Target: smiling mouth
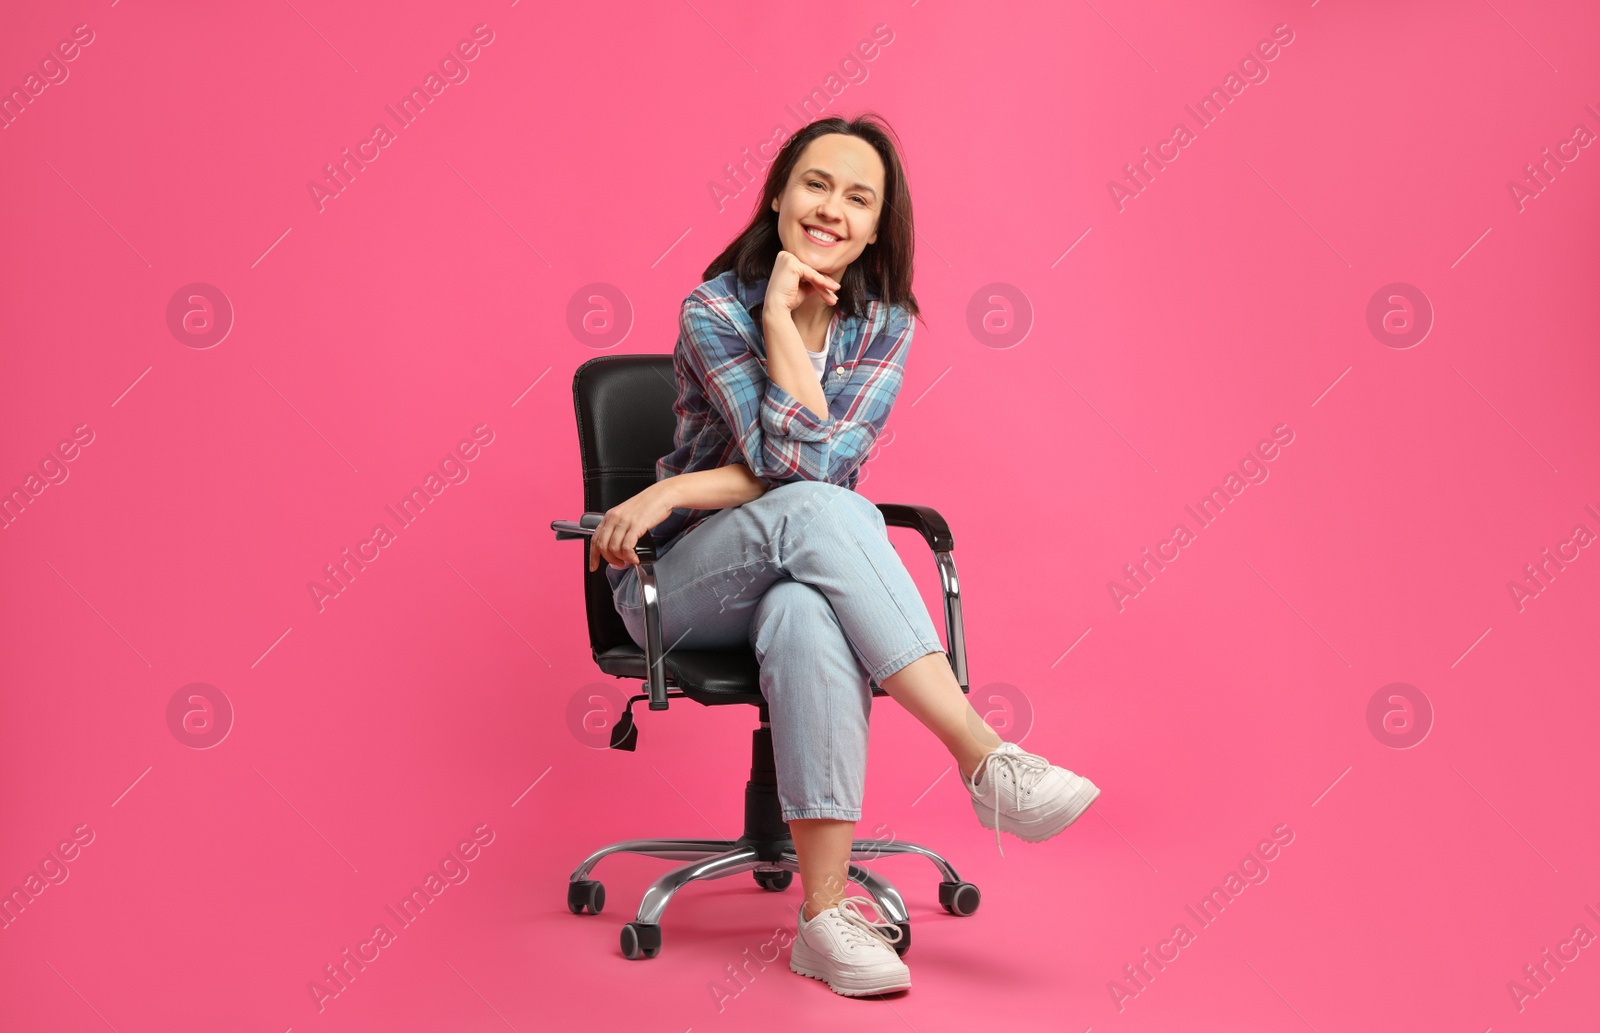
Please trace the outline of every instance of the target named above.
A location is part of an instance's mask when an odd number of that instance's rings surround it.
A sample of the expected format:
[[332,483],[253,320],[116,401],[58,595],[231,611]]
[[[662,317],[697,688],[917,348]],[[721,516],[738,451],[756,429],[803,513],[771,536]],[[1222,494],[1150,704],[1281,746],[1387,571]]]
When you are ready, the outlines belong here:
[[832,246],[838,243],[842,238],[821,228],[803,225],[802,229],[806,237],[815,244],[825,247]]

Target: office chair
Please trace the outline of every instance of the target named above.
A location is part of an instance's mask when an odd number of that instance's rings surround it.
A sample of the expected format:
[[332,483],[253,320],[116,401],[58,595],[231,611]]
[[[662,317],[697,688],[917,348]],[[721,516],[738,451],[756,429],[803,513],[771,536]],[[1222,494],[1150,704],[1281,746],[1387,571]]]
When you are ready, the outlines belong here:
[[[618,852],[688,861],[657,879],[645,892],[636,919],[621,929],[622,955],[631,960],[656,957],[662,947],[660,917],[674,894],[691,881],[717,879],[750,870],[762,890],[783,891],[798,871],[797,856],[779,802],[768,706],[759,686],[759,664],[752,649],[662,651],[661,614],[673,601],[658,594],[653,568],[657,545],[647,532],[636,545],[646,629],[646,649],[636,646],[615,607],[604,563],[588,572],[588,548],[583,549],[584,589],[592,657],[601,670],[618,678],[643,680],[648,691],[631,697],[611,732],[610,748],[633,751],[639,738],[632,714],[633,703],[647,699],[649,710],[667,710],[671,698],[685,698],[705,706],[744,704],[758,707],[759,725],[752,733],[752,766],[745,789],[744,830],[738,840],[638,839],[614,843],[592,853],[571,873],[567,905],[573,914],[598,914],[604,906],[604,886],[588,877],[602,858]],[[579,521],[552,520],[557,539],[589,539],[606,511],[654,483],[656,460],[674,450],[676,388],[671,354],[602,356],[585,361],[574,373],[573,392],[581,453],[585,512]],[[924,856],[940,870],[939,901],[946,910],[961,917],[975,913],[981,896],[977,887],[962,881],[950,863],[938,854],[914,843],[854,840],[847,877],[872,895],[882,915],[903,930],[896,949],[904,956],[910,944],[910,920],[902,898],[888,880],[854,862],[896,853]],[[934,553],[943,586],[947,656],[963,692],[969,692],[953,541],[945,520],[929,506],[877,504],[888,525],[917,529]],[[874,682],[873,696],[888,695]]]

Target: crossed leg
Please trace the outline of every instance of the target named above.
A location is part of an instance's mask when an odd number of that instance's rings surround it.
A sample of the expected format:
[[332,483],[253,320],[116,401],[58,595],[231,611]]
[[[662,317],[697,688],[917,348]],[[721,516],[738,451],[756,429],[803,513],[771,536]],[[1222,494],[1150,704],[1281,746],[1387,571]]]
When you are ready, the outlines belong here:
[[[825,482],[801,481],[778,486],[754,501],[716,513],[657,563],[657,579],[668,605],[662,638],[685,648],[722,648],[745,636],[763,661],[761,688],[769,703],[784,820],[790,823],[810,915],[843,899],[854,824],[859,818],[864,780],[871,679],[936,735],[969,778],[1001,739],[971,707],[955,678],[925,605],[889,540],[881,510],[853,490]],[[644,641],[636,580],[625,585],[618,607],[636,642]]]
[[[846,895],[848,865],[863,792],[871,695],[868,675],[857,660],[826,596],[816,589],[791,579],[773,583],[757,605],[751,627],[752,644],[761,662],[761,688],[769,703],[782,804],[798,858],[807,920],[843,899]],[[966,776],[972,777],[984,755],[1001,743],[999,735],[972,709],[943,652],[929,652],[883,680],[883,689],[941,740]]]

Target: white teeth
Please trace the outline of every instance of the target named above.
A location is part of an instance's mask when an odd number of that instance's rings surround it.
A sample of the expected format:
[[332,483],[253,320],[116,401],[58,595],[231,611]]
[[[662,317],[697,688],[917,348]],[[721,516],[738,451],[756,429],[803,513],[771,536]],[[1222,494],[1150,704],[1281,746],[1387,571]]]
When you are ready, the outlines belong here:
[[820,230],[808,227],[805,231],[809,235],[823,242],[834,242],[838,240],[837,237]]

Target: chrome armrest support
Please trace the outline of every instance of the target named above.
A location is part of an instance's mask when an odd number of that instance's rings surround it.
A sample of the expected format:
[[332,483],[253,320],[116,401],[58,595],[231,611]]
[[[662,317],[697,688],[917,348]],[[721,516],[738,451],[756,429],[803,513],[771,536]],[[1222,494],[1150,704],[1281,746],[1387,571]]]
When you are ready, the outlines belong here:
[[944,599],[947,652],[958,683],[965,693],[969,687],[958,578],[952,554],[953,538],[946,522],[936,510],[929,506],[877,503],[887,525],[910,528],[919,532],[934,553],[940,576]]
[[956,678],[963,692],[969,689],[959,584],[953,557],[949,551],[938,551],[935,555],[944,595],[945,625],[949,655]]
[[[635,544],[634,551],[641,561],[638,575],[645,618],[647,677],[650,710],[665,710],[669,709],[661,637],[660,601],[653,566],[656,556],[654,542],[647,533]],[[605,514],[585,512],[578,522],[555,520],[550,523],[558,539],[591,539]]]
[[[934,553],[944,598],[944,618],[948,656],[957,681],[964,693],[969,690],[964,634],[958,576],[952,553],[953,539],[942,517],[929,507],[879,504],[888,525],[914,528],[921,533]],[[647,533],[634,547],[640,562],[638,575],[645,621],[645,649],[650,710],[668,710],[668,701],[661,635],[660,597],[653,569],[656,553],[653,541]],[[603,518],[602,513],[586,513],[577,521],[554,520],[550,523],[558,539],[590,539]]]

